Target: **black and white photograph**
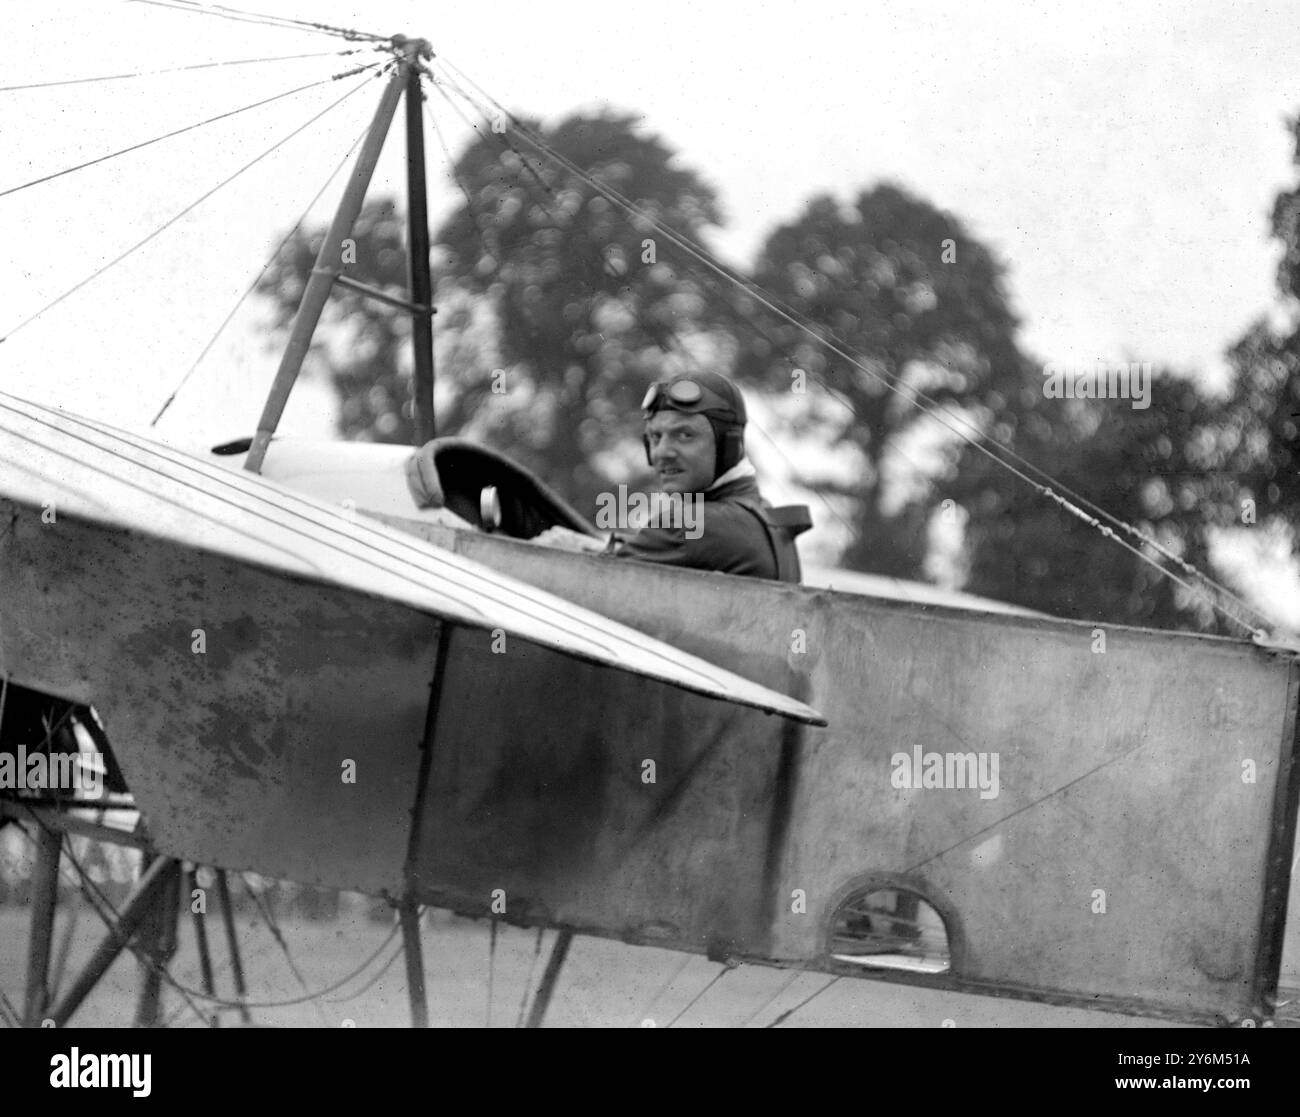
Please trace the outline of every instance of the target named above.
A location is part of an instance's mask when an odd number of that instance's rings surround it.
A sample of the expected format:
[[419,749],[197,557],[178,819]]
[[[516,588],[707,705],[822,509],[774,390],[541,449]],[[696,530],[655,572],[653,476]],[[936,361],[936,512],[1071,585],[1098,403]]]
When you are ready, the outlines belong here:
[[535,1029],[888,1030],[915,1044],[918,1030],[1093,1035],[1078,1063],[1103,1096],[1248,1090],[1277,1031],[1300,1026],[1300,856],[1300,18],[1283,2],[876,2],[436,5],[408,0],[55,0],[6,7],[0,79],[0,1023],[44,1033],[28,1077],[51,1098],[72,1087],[147,1098],[164,1063],[217,1050],[180,1032]]

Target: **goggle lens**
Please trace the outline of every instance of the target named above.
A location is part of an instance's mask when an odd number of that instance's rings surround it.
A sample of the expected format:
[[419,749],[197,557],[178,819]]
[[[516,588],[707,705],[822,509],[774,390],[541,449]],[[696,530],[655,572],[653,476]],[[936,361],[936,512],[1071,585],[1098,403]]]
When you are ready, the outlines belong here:
[[703,397],[703,389],[698,383],[687,379],[679,379],[666,385],[659,383],[651,385],[642,403],[642,411],[650,410],[659,398],[661,392],[666,392],[670,399],[680,404],[691,404],[699,402]]

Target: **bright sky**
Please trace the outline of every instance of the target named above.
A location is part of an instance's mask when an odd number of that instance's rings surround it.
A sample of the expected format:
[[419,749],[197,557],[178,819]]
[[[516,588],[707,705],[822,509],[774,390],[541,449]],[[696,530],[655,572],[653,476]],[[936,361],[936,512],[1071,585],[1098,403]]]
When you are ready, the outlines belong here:
[[[1277,190],[1291,179],[1285,116],[1299,110],[1300,21],[1285,3],[826,3],[715,5],[669,0],[652,5],[368,2],[248,2],[252,9],[389,33],[421,34],[507,106],[551,119],[599,103],[636,111],[718,187],[731,222],[715,243],[726,259],[746,264],[765,235],[815,191],[850,192],[892,178],[955,213],[1005,258],[1027,345],[1045,360],[1088,360],[1122,355],[1222,372],[1222,350],[1272,302],[1275,252],[1267,237],[1267,215]],[[374,82],[131,257],[0,344],[0,388],[121,421],[145,422],[187,370],[287,226],[292,223],[366,123],[380,91]],[[0,335],[129,246],[347,91],[340,81],[0,199]],[[358,59],[318,58],[0,94],[0,190],[344,69]],[[6,13],[0,84],[8,85],[338,48],[336,39],[131,3],[57,1]],[[173,436],[225,437],[251,428],[275,362],[256,333],[258,314],[247,304],[158,428]],[[457,201],[434,137],[430,136],[435,218]],[[291,409],[290,428],[319,430],[329,396]],[[457,153],[469,132],[443,101],[430,104]],[[377,188],[399,184],[401,140],[389,142]],[[338,194],[338,179],[315,211],[325,221]]]

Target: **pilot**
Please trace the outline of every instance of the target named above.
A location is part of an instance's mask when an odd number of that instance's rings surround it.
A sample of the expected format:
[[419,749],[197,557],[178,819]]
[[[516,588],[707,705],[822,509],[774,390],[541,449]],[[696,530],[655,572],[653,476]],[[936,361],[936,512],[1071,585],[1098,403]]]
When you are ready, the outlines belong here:
[[[692,500],[698,512],[697,523],[662,521],[635,531],[617,530],[603,550],[616,557],[792,582],[800,581],[800,566],[794,538],[811,525],[803,507],[774,509],[760,496],[753,467],[745,455],[743,433],[747,418],[744,400],[735,385],[719,374],[701,371],[652,384],[641,405],[645,422],[643,437],[647,460],[658,478],[658,492],[669,497],[681,494],[676,506],[682,508],[682,500]],[[590,549],[595,541],[553,528],[537,540]]]

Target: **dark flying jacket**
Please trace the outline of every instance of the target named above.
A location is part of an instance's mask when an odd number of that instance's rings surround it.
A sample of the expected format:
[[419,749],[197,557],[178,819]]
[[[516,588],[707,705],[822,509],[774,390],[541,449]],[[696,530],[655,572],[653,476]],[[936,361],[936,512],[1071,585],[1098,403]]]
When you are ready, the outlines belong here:
[[705,492],[700,521],[702,532],[697,539],[688,538],[685,527],[650,527],[626,536],[613,535],[606,553],[642,561],[695,568],[798,583],[802,574],[793,537],[808,526],[806,510],[801,509],[804,522],[786,526],[788,509],[774,509],[761,498],[755,479],[747,475]]

